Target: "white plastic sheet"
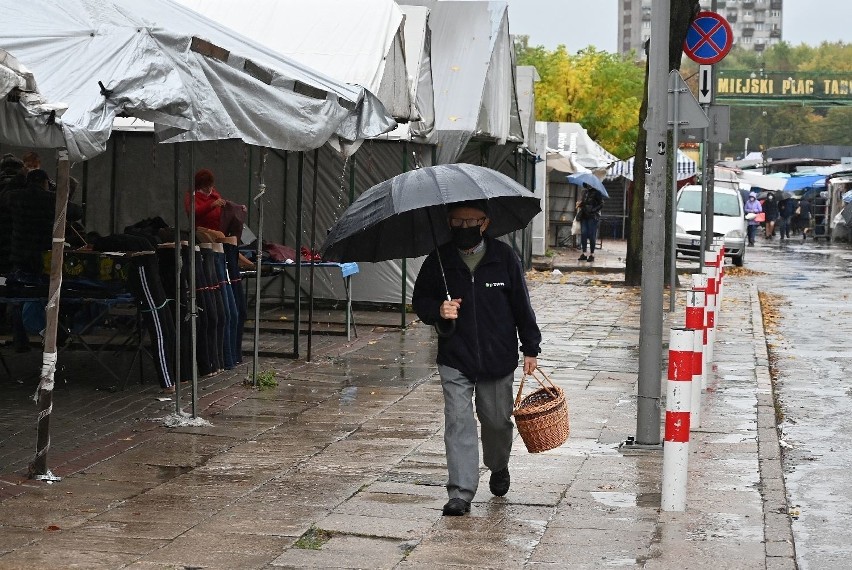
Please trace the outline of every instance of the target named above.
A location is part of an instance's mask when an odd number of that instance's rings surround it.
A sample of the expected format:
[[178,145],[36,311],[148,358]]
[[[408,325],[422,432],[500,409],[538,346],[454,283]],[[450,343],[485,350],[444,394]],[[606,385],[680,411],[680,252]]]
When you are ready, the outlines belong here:
[[397,118],[408,120],[412,118],[403,42],[403,13],[394,0],[254,0],[249,5],[243,0],[177,0],[183,5],[252,39],[270,49],[345,83],[363,86],[378,96],[390,114]]
[[[155,122],[159,139],[165,142],[238,138],[255,145],[292,150],[314,149],[333,138],[356,140],[386,132],[396,126],[376,97],[360,87],[345,85],[281,56],[169,0],[69,0],[60,3],[49,0],[31,0],[23,10],[19,2],[0,0],[0,46],[34,74],[40,94],[36,101],[23,97],[17,102],[5,98],[0,105],[0,136],[5,143],[33,147],[67,147],[71,161],[86,160],[104,151],[116,115],[124,114]],[[43,103],[64,103],[68,110],[51,114]]]

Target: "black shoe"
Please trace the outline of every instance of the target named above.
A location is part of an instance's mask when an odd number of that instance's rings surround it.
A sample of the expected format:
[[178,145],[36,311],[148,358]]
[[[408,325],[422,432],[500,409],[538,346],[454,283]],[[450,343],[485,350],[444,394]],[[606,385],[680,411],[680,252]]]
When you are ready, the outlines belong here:
[[491,473],[489,484],[490,490],[493,495],[500,497],[506,495],[510,487],[510,475],[508,467],[501,470]]
[[443,516],[461,516],[469,512],[470,512],[470,503],[460,498],[452,498],[443,506]]
[[588,262],[594,262],[594,255],[589,255],[587,259]]
[[578,261],[586,261],[587,259],[587,257],[585,253],[583,253],[579,256]]

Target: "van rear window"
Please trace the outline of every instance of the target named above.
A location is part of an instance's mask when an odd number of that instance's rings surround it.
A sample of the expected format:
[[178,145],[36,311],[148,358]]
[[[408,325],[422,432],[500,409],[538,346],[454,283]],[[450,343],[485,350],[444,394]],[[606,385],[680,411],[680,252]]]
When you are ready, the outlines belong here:
[[[724,216],[738,217],[742,215],[740,197],[729,194],[714,193],[714,205],[715,215]],[[701,193],[696,191],[683,191],[680,196],[677,207],[678,211],[690,213],[701,213]]]

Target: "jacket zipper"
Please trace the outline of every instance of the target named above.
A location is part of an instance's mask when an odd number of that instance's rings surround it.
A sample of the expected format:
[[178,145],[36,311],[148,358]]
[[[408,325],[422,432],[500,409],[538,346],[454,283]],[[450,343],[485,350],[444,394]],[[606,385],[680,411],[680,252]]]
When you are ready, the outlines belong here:
[[478,380],[478,375],[482,370],[482,357],[480,348],[479,329],[477,315],[476,302],[475,276],[473,271],[471,272],[471,295],[473,299],[473,307],[474,329],[476,341],[477,366],[477,377],[474,381]]

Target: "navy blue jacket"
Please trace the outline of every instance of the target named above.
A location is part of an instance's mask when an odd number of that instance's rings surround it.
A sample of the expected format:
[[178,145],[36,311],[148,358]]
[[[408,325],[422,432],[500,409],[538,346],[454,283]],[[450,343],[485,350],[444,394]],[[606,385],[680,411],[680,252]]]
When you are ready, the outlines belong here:
[[[452,335],[439,337],[437,363],[457,369],[470,379],[476,381],[500,378],[511,374],[518,365],[518,336],[521,341],[520,351],[526,356],[537,356],[540,351],[541,334],[531,305],[520,259],[508,245],[491,238],[486,238],[486,253],[472,275],[454,245],[448,244],[439,249],[444,266],[450,297],[462,299],[455,330]],[[416,281],[412,300],[414,310],[423,322],[430,325],[440,323],[443,328],[447,322],[440,318],[440,305],[447,299],[436,255],[434,251],[425,260]]]

